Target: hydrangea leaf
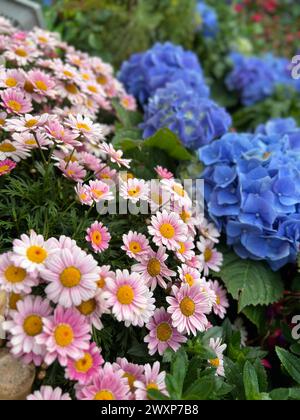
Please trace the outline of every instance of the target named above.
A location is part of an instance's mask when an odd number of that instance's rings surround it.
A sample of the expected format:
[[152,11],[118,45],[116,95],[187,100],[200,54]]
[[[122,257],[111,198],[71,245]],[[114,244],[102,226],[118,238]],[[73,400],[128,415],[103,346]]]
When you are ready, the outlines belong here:
[[238,300],[240,312],[248,306],[268,305],[277,301],[282,297],[284,289],[279,273],[273,272],[265,263],[256,261],[240,259],[237,255],[232,252],[225,252],[224,257],[224,263],[221,272],[216,274],[224,281],[229,293],[233,296],[234,299]]
[[175,159],[180,161],[185,160],[189,160],[193,159],[193,157],[182,144],[179,138],[172,131],[167,128],[163,128],[158,131],[155,135],[145,140],[143,146],[146,147],[156,148],[160,149],[164,151],[171,157]]

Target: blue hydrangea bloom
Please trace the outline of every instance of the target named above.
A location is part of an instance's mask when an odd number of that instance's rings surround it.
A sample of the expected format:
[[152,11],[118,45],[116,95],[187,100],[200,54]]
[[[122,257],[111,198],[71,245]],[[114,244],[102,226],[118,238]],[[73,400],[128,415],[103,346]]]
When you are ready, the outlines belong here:
[[177,134],[185,146],[191,149],[195,150],[204,145],[221,136],[227,132],[232,122],[230,115],[213,101],[200,95],[191,88],[189,88],[181,81],[174,83],[170,83],[164,88],[157,90],[156,94],[151,98],[148,105],[145,110],[144,122],[141,126],[143,130],[143,137],[147,138],[155,133],[158,129],[167,127]]
[[284,85],[300,91],[300,81],[294,80],[291,75],[290,63],[286,58],[276,57],[271,54],[267,54],[262,57],[248,57],[238,53],[232,53],[230,57],[233,64],[233,69],[226,79],[226,84],[229,90],[238,92],[240,96],[242,104],[246,106],[250,106],[265,99],[273,94],[277,85]]
[[139,101],[141,105],[145,105],[157,89],[165,87],[167,83],[183,80],[186,85],[191,87],[200,95],[204,97],[209,97],[209,89],[205,82],[201,66],[197,57],[193,52],[185,51],[182,47],[174,45],[169,42],[163,44],[159,43],[155,44],[152,48],[145,52],[132,55],[130,59],[123,63],[119,75],[119,79],[126,87],[127,91],[136,97]]
[[256,260],[266,260],[273,270],[278,270],[287,263],[296,261],[300,245],[300,130],[292,118],[284,120],[280,119],[271,120],[267,124],[259,126],[255,134],[246,134],[228,133],[218,140],[200,149],[199,154],[201,161],[207,166],[202,175],[205,181],[205,198],[209,215],[226,234],[228,243],[241,258],[250,258]]
[[200,15],[201,23],[198,30],[202,32],[204,37],[207,38],[215,38],[219,31],[219,25],[218,16],[215,10],[215,9],[208,5],[202,0],[200,0],[197,4],[197,11]]

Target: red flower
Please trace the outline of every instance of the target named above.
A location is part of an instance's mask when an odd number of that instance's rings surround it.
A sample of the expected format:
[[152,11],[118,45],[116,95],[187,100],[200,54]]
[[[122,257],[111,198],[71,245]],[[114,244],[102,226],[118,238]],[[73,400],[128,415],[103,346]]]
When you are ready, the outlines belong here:
[[251,20],[256,23],[260,23],[263,19],[263,15],[259,13],[257,13],[251,16]]

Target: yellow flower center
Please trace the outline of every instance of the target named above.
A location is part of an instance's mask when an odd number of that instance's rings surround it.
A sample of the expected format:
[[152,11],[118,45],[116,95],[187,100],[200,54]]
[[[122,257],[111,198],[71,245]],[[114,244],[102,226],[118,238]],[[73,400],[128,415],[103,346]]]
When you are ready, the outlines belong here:
[[15,78],[11,77],[10,77],[6,79],[5,82],[6,86],[10,87],[13,88],[11,87],[16,87],[17,85],[17,80]]
[[98,246],[102,243],[102,236],[100,232],[98,231],[96,231],[92,233],[92,242]]
[[70,326],[65,324],[61,324],[55,329],[54,336],[57,345],[61,347],[66,347],[70,345],[73,342],[74,338],[74,334],[73,330]]
[[96,79],[98,84],[103,85],[107,84],[107,78],[103,75],[101,75],[96,78],[98,79]]
[[128,195],[131,197],[135,197],[139,195],[141,190],[140,187],[136,187],[138,188],[135,188],[128,190]]
[[97,283],[98,288],[102,289],[104,288],[106,284],[105,277],[100,277],[100,278]]
[[92,189],[92,193],[97,197],[95,198],[101,198],[104,194],[105,193],[101,190],[96,189]]
[[152,382],[147,385],[147,390],[158,390],[158,385],[156,383]]
[[66,84],[65,87],[66,91],[71,94],[76,95],[78,93],[78,89],[76,85],[74,84]]
[[21,48],[17,48],[15,51],[16,55],[20,56],[21,57],[27,57],[28,55],[28,53],[26,52],[27,51]]
[[77,125],[76,125],[79,130],[91,131],[91,128],[85,123],[77,123]]
[[42,319],[40,316],[34,315],[29,315],[25,320],[23,326],[25,332],[28,336],[33,337],[37,336],[37,335],[41,334],[43,327]]
[[111,391],[107,390],[102,390],[97,392],[94,398],[94,400],[115,400],[114,394]]
[[181,185],[177,184],[176,183],[173,187],[173,191],[178,195],[182,197],[186,196],[185,195],[185,191]]
[[220,365],[220,361],[217,357],[216,359],[212,359],[211,358],[210,363],[213,367],[218,368]]
[[91,315],[95,310],[96,308],[96,303],[95,299],[91,299],[87,301],[81,303],[77,308],[82,315],[87,316]]
[[194,279],[192,275],[188,273],[185,276],[186,283],[191,287],[194,285]]
[[210,248],[206,248],[204,254],[204,258],[205,262],[209,262],[211,259],[213,254],[211,249]]
[[195,305],[194,301],[190,298],[188,297],[184,297],[181,302],[180,305],[180,309],[183,315],[187,317],[188,317],[192,316],[195,312]]
[[181,218],[184,223],[188,223],[188,222],[191,218],[191,214],[188,212],[184,210],[183,210],[181,214],[180,215]]
[[150,259],[149,263],[148,261],[147,270],[148,272],[151,277],[157,277],[161,272],[161,264],[159,260],[155,258],[151,259]]
[[156,333],[158,340],[165,342],[169,340],[172,336],[172,329],[170,325],[168,323],[164,322],[160,324],[159,324],[157,328]]
[[22,300],[21,294],[11,293],[9,297],[9,308],[12,310],[16,310],[17,308],[17,303]]
[[88,90],[92,93],[97,94],[98,92],[98,90],[96,86],[90,85],[89,87],[88,85]]
[[34,86],[28,81],[26,81],[24,85],[24,87],[25,91],[29,93],[33,93],[34,89]]
[[91,79],[89,74],[85,73],[83,73],[82,76],[83,80],[87,81]]
[[0,144],[0,151],[6,153],[11,152],[15,152],[16,150],[17,149],[13,146],[14,145],[8,142],[5,142]]
[[4,126],[5,122],[5,119],[1,118],[0,119],[0,126]]
[[78,372],[82,373],[86,373],[92,368],[93,364],[93,360],[92,356],[88,353],[86,353],[83,358],[75,362],[75,368]]
[[221,304],[221,299],[219,295],[217,295],[216,300],[216,304],[219,305]]
[[34,263],[41,264],[45,261],[48,255],[45,249],[41,247],[37,246],[32,246],[27,249],[27,257],[30,261]]
[[37,144],[36,139],[32,137],[32,138],[29,139],[25,141],[25,144],[28,145],[35,145]]
[[129,249],[132,253],[137,254],[141,252],[142,250],[142,248],[139,242],[133,241],[129,244]]
[[186,250],[185,244],[183,242],[179,242],[180,248],[179,247],[178,251],[180,254],[184,254]]
[[9,100],[8,102],[9,108],[11,108],[13,111],[18,112],[22,109],[22,105],[17,101],[13,100]]
[[44,43],[44,44],[48,43],[48,39],[47,38],[43,36],[39,36],[38,38],[39,42]]
[[48,88],[47,84],[43,81],[39,80],[35,82],[36,87],[40,90],[45,91],[49,90],[48,89]]
[[175,234],[175,230],[173,226],[169,223],[163,223],[160,228],[160,232],[164,238],[169,239],[170,239],[174,238]]
[[36,119],[31,119],[27,121],[26,121],[25,125],[27,128],[31,128],[35,126],[38,122],[38,120]]
[[134,386],[134,382],[136,381],[136,377],[132,374],[127,372],[128,373],[124,373],[123,377],[126,378],[127,378],[129,387],[130,387],[130,390],[133,391],[135,387]]
[[19,283],[23,282],[26,276],[26,271],[22,268],[18,267],[11,265],[13,266],[9,266],[5,271],[5,277],[7,281],[14,284],[15,283]]
[[67,77],[73,78],[74,76],[74,75],[71,71],[65,70],[64,69],[63,74]]
[[129,305],[133,302],[134,298],[134,293],[133,288],[129,285],[123,285],[118,289],[117,296],[118,301],[123,305]]
[[71,288],[75,287],[79,285],[81,280],[81,273],[78,268],[72,266],[63,270],[63,271],[60,275],[60,280],[63,286],[67,288]]
[[0,174],[5,172],[11,169],[10,168],[8,165],[4,165],[0,167]]

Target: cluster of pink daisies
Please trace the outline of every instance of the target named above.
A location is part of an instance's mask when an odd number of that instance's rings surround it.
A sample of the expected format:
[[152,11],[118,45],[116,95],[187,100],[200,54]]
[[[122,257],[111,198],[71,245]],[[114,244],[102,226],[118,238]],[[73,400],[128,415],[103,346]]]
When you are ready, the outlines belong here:
[[[97,258],[110,248],[112,236],[118,239],[118,232],[110,232],[100,215],[85,233],[86,249],[82,250],[73,239],[66,236],[47,238],[33,231],[14,240],[10,251],[0,255],[0,290],[7,294],[5,319],[1,326],[6,333],[7,345],[14,356],[37,366],[49,366],[57,362],[64,368],[66,379],[75,382],[76,399],[146,399],[148,390],[154,389],[166,394],[165,375],[158,361],[151,365],[137,365],[119,357],[113,364],[105,362],[99,348],[92,339],[92,329],[103,329],[102,316],[106,314],[127,327],[143,328],[145,332],[144,340],[148,347],[149,355],[162,355],[166,349],[178,350],[189,338],[212,327],[209,319],[212,314],[223,319],[229,306],[225,289],[218,282],[209,279],[210,271],[220,271],[223,257],[215,248],[220,238],[217,229],[196,211],[197,207],[184,188],[167,169],[160,167],[154,168],[159,179],[152,181],[141,180],[132,173],[121,172],[121,168],[130,169],[131,162],[105,140],[114,128],[97,122],[97,116],[102,109],[111,111],[111,98],[118,97],[122,105],[130,110],[135,108],[135,103],[113,76],[111,68],[98,58],[92,58],[61,42],[54,34],[36,29],[29,33],[20,32],[8,25],[1,25],[0,52],[9,65],[0,67],[0,175],[6,175],[22,160],[30,157],[35,148],[42,154],[47,149],[47,162],[54,161],[58,171],[75,183],[74,199],[96,211],[92,208],[105,203],[123,201],[134,209],[147,206],[148,211],[137,214],[144,231],[130,231],[123,235],[118,252],[129,259],[127,270],[113,269],[108,265],[99,265]],[[211,339],[210,345],[217,357],[208,361],[208,367],[216,370],[216,374],[224,376],[223,353],[226,347],[219,339]],[[45,386],[27,399],[71,399],[59,388],[53,389]]]
[[99,177],[106,176],[105,167],[97,157],[102,154],[99,146],[112,131],[113,127],[95,122],[100,111],[112,112],[112,99],[117,97],[123,107],[132,111],[137,107],[134,98],[127,94],[122,85],[113,75],[112,67],[97,57],[91,57],[60,41],[58,35],[37,28],[30,32],[22,32],[11,25],[1,17],[0,28],[0,53],[3,60],[0,67],[0,176],[11,172],[19,161],[28,158],[33,149],[56,149],[52,158],[56,159],[58,168],[68,177],[76,181],[82,180],[86,174],[86,167],[96,170]]

